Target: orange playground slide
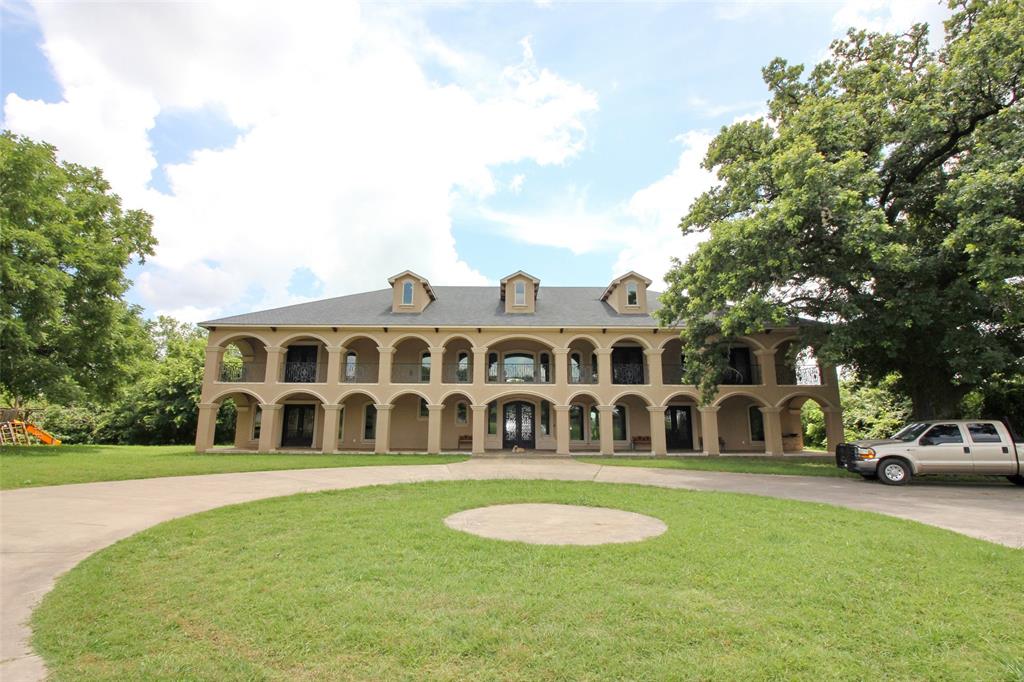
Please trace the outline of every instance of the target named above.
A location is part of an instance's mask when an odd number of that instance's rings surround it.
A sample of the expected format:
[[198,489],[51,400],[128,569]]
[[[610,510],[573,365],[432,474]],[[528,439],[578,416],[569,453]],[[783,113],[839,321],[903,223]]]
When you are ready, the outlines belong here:
[[61,441],[49,433],[37,427],[30,423],[24,423],[24,425],[26,432],[39,440],[46,445],[60,446]]

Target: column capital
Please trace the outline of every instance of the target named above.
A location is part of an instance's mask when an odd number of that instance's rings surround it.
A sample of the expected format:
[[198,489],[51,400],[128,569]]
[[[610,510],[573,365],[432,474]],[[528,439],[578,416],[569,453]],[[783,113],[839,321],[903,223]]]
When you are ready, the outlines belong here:
[[774,407],[771,406],[767,407],[759,407],[759,410],[764,414],[776,414],[781,413],[783,407]]
[[265,349],[267,353],[282,353],[286,351],[285,347],[277,346],[266,346]]
[[644,357],[659,356],[659,358],[662,354],[662,349],[658,348],[652,348],[650,349],[644,349],[642,353],[646,356]]
[[430,412],[441,411],[445,409],[445,404],[429,404],[428,402],[427,407]]
[[722,407],[718,405],[710,405],[708,406],[699,406],[698,411],[702,413],[714,413],[718,412]]
[[570,405],[553,405],[554,410],[557,412],[569,411],[570,410],[572,406]]
[[391,410],[395,406],[391,404],[375,404],[375,407],[378,412],[387,412]]
[[594,350],[594,354],[599,356],[608,355],[610,356],[614,350],[611,348],[598,348]]
[[615,410],[615,405],[597,405],[599,412],[606,413],[611,412]]
[[340,345],[327,345],[326,349],[328,353],[344,353],[346,350],[346,346]]
[[485,354],[489,351],[487,346],[473,346],[471,351],[475,354]]
[[236,412],[248,412],[251,408],[247,405],[237,405],[236,403]]
[[486,410],[489,406],[486,404],[471,404],[470,406],[473,411],[478,412]]
[[774,356],[776,353],[776,349],[755,349],[753,352],[755,356],[760,357]]
[[326,411],[339,411],[345,407],[340,404],[324,404],[322,408]]
[[551,352],[555,355],[568,355],[570,349],[566,347],[565,348],[560,347],[556,348],[553,348]]
[[283,405],[275,404],[262,403],[259,405],[262,411],[274,411],[282,409]]
[[390,355],[395,353],[396,348],[389,346],[378,346],[378,350],[381,355],[386,354]]
[[438,355],[443,355],[446,350],[444,346],[429,346],[428,351],[433,355],[437,354]]
[[667,406],[647,406],[647,410],[652,413],[662,413],[667,410]]
[[210,352],[215,352],[219,353],[224,351],[227,349],[223,346],[219,345],[208,345],[205,350],[209,353]]
[[213,410],[219,409],[220,405],[216,403],[200,403],[198,406],[200,409]]

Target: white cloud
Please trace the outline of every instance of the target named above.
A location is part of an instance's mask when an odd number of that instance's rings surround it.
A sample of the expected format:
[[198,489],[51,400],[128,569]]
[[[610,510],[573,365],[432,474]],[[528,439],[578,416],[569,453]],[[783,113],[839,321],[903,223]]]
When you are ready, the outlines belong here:
[[[407,15],[398,20],[388,12],[334,4],[225,4],[41,4],[36,7],[47,55],[64,93],[64,102],[51,104],[8,96],[4,116],[10,129],[57,145],[65,159],[102,167],[127,206],[144,208],[154,215],[159,252],[138,278],[137,291],[151,311],[170,311],[194,319],[230,311],[255,290],[263,291],[253,308],[294,302],[287,290],[293,269],[308,267],[330,295],[382,287],[386,276],[410,267],[438,283],[485,283],[485,278],[459,257],[451,231],[451,206],[458,196],[487,197],[497,190],[492,168],[508,163],[562,164],[577,155],[586,143],[585,117],[597,108],[596,95],[538,65],[526,38],[521,62],[501,67],[448,47]],[[196,151],[187,162],[167,167],[170,196],[147,186],[157,163],[147,135],[161,110],[217,108],[244,132],[228,149]],[[430,60],[455,71],[456,83],[443,84],[428,76],[423,62]]]
[[929,37],[932,47],[937,47],[943,36],[943,27],[942,22],[950,16],[950,12],[945,3],[937,0],[843,0],[833,17],[833,28],[839,32],[844,32],[851,27],[878,32],[901,33],[909,29],[913,24],[924,22],[929,23]]

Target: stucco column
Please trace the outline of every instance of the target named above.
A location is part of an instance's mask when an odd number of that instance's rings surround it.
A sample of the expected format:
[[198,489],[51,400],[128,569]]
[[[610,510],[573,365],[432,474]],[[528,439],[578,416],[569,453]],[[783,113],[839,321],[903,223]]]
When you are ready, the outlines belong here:
[[595,350],[598,363],[598,386],[612,386],[612,363],[611,361],[612,349],[608,348],[599,348]]
[[322,452],[327,453],[331,453],[338,450],[339,417],[342,409],[342,405],[332,404],[323,405],[324,413],[324,418],[322,444]]
[[267,359],[265,382],[269,384],[274,384],[279,382],[282,377],[282,363],[286,353],[286,349],[281,347],[273,346],[266,347]]
[[662,360],[662,351],[659,349],[645,349],[644,353],[647,363],[645,381],[646,384],[655,385],[660,385],[663,383]]
[[777,385],[777,377],[775,361],[775,355],[776,353],[774,349],[760,349],[754,351],[761,373],[762,384],[768,386],[773,386]]
[[433,346],[428,348],[430,355],[431,361],[429,381],[430,386],[439,388],[442,382],[443,358],[445,350],[443,346]]
[[487,357],[488,348],[485,346],[481,347],[475,346],[472,349],[473,356],[472,375],[472,384],[478,386],[482,386],[486,383]]
[[259,442],[259,452],[272,452],[277,450],[278,441],[276,437],[277,427],[282,411],[282,406],[274,404],[261,404],[262,417],[261,418],[261,428]]
[[236,423],[234,437],[234,447],[240,449],[246,447],[251,435],[253,414],[254,410],[250,407],[236,404]]
[[[389,404],[376,404],[375,444],[374,453],[381,454],[389,452],[390,448],[390,421],[391,411],[393,406]],[[390,354],[388,363],[390,374]]]
[[552,352],[554,356],[554,383],[559,386],[566,386],[568,383],[568,360],[569,348],[554,348]]
[[766,450],[766,454],[776,456],[780,456],[784,454],[781,423],[781,407],[761,407],[760,410],[763,416],[764,431]]
[[556,454],[563,455],[570,455],[570,426],[569,415],[571,406],[567,405],[554,405],[556,420],[555,424],[556,446]]
[[651,444],[652,452],[655,456],[663,456],[667,455],[667,443],[665,425],[665,413],[667,408],[664,406],[648,406],[650,421]]
[[488,404],[480,405],[475,404],[471,405],[472,413],[472,454],[483,454],[485,450],[487,415]]
[[819,368],[821,385],[830,386],[838,386],[838,375],[836,367],[833,365],[824,364],[819,362]]
[[613,418],[612,414],[615,409],[613,405],[598,405],[599,419],[600,455],[610,455],[614,454]]
[[[441,449],[441,441],[442,421],[445,404],[428,404],[428,424],[427,453],[434,454],[440,453]],[[433,375],[433,366],[432,368],[432,377]]]
[[336,384],[340,382],[341,376],[341,366],[346,350],[345,346],[327,346],[328,359],[326,381],[329,384]]
[[715,456],[720,454],[718,419],[717,415],[720,408],[719,406],[706,406],[697,408],[701,415],[701,425],[703,450],[706,455]]
[[201,453],[207,451],[213,446],[215,431],[217,413],[219,405],[215,403],[201,403],[199,406],[196,441],[196,451]]
[[223,346],[213,345],[206,347],[205,352],[204,375],[203,380],[204,386],[209,386],[214,382],[219,381],[220,368],[225,350]]
[[823,406],[822,410],[824,414],[825,422],[827,446],[829,452],[835,454],[837,445],[841,443],[845,440],[845,434],[841,408],[824,408]]
[[378,346],[379,356],[379,366],[378,383],[382,386],[391,384],[392,365],[392,361],[395,348],[388,346]]

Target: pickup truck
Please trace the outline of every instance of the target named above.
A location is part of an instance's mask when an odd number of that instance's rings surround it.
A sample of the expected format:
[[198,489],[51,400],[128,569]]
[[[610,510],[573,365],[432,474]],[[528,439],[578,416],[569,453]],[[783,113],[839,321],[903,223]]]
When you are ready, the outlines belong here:
[[1006,476],[1012,483],[1024,486],[1024,442],[1016,441],[1007,425],[1000,421],[979,419],[922,421],[910,423],[888,439],[876,440],[863,440],[840,444],[836,451],[836,463],[838,467],[860,474],[866,479],[877,479],[889,485],[905,485],[915,476],[933,474],[969,474]]

